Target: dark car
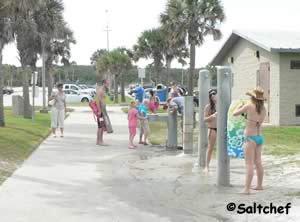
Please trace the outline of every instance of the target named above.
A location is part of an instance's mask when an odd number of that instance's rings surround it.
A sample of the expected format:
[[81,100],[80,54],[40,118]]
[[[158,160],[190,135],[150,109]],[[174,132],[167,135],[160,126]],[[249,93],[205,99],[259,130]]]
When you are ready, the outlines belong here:
[[3,94],[8,94],[9,95],[15,92],[14,91],[12,88],[8,87],[4,87],[3,90]]

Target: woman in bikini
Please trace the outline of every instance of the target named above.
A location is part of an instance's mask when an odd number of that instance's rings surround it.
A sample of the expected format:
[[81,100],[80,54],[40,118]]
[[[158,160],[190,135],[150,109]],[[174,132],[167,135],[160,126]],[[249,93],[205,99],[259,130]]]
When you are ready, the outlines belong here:
[[210,103],[205,106],[204,115],[204,120],[207,124],[208,128],[208,145],[207,149],[205,167],[203,172],[207,174],[209,171],[209,164],[211,160],[212,156],[213,148],[216,142],[217,132],[217,126],[216,128],[217,122],[216,120],[217,116],[216,108],[217,96],[217,92],[215,89],[211,89],[210,91],[209,89],[209,102]]
[[245,194],[250,194],[250,188],[253,176],[254,166],[255,162],[257,177],[257,186],[253,190],[264,190],[262,185],[263,181],[263,176],[264,172],[261,160],[262,145],[264,140],[261,131],[261,127],[266,115],[266,110],[264,106],[264,92],[259,86],[253,90],[246,93],[247,95],[251,97],[250,102],[247,103],[236,109],[233,115],[236,116],[240,115],[244,115],[246,119],[246,127],[244,133],[245,137],[244,150],[246,170],[246,178],[244,190],[241,192]]

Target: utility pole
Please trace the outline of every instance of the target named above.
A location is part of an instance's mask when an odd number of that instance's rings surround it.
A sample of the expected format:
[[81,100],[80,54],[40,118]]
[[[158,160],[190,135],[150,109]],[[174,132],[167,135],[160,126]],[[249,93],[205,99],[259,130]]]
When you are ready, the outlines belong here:
[[105,11],[107,18],[107,22],[106,27],[104,31],[106,32],[107,36],[107,51],[109,51],[109,32],[112,31],[109,27],[109,23],[108,10],[105,10]]

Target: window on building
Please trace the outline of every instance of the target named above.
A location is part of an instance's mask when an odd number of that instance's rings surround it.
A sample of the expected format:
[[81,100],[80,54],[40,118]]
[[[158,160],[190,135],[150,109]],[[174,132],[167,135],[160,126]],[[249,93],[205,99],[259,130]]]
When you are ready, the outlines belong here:
[[290,67],[292,69],[300,69],[300,60],[291,60]]
[[260,53],[257,49],[256,54],[256,58],[259,59],[260,57]]
[[296,107],[296,117],[300,117],[300,104],[297,104]]

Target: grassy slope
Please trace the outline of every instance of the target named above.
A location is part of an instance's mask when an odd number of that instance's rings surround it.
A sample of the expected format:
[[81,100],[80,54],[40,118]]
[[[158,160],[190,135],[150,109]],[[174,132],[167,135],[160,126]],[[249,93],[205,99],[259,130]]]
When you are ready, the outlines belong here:
[[25,119],[22,117],[13,117],[11,110],[5,110],[6,124],[6,128],[0,128],[0,183],[4,181],[6,177],[10,175],[32,152],[39,143],[48,135],[49,131],[50,122],[50,118],[49,114],[44,114],[36,113],[36,119],[34,124],[31,119]]

